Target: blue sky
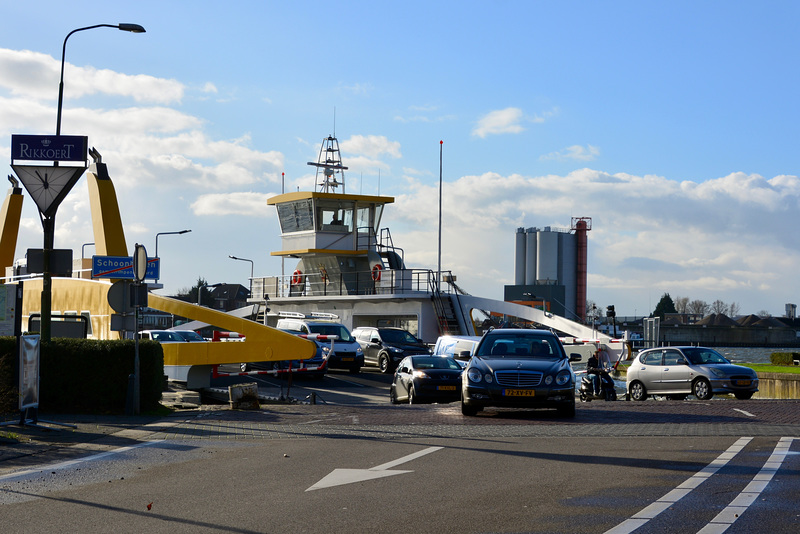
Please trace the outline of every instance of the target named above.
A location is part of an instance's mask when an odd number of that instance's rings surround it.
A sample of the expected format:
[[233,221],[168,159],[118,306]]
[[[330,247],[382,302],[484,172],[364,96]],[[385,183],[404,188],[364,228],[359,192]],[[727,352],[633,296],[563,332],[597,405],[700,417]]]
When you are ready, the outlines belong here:
[[[412,268],[437,268],[439,140],[444,140],[444,264],[470,293],[498,299],[514,278],[514,232],[517,227],[569,226],[571,217],[590,217],[588,298],[603,306],[614,303],[622,316],[651,312],[662,294],[739,304],[741,312],[783,314],[784,303],[800,301],[797,273],[800,240],[793,231],[800,201],[798,173],[798,70],[795,65],[800,7],[796,2],[328,2],[38,2],[36,11],[21,2],[0,2],[0,149],[10,161],[10,134],[54,134],[62,40],[72,29],[101,23],[137,22],[148,30],[141,36],[104,28],[73,34],[67,44],[62,134],[83,135],[102,153],[118,192],[129,249],[137,242],[154,249],[155,233],[191,228],[193,233],[159,238],[164,294],[191,286],[198,278],[247,284],[249,265],[227,259],[230,254],[255,260],[255,275],[279,274],[281,261],[268,254],[280,248],[276,215],[265,199],[281,191],[281,172],[286,172],[285,190],[311,189],[319,142],[335,129],[348,171],[347,192],[396,196],[383,221]],[[56,246],[78,250],[93,237],[84,179],[58,210]],[[41,245],[41,225],[32,202],[26,199],[17,257]]]

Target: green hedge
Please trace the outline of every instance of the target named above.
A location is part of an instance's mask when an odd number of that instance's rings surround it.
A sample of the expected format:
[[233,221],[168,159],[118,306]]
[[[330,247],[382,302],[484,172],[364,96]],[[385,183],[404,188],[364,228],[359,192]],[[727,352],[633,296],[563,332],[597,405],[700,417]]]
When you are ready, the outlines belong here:
[[800,353],[794,352],[773,352],[770,357],[772,365],[793,365],[794,360],[800,360]]
[[[39,411],[53,413],[98,413],[111,414],[124,413],[128,391],[128,376],[134,373],[135,345],[134,340],[93,340],[57,338],[41,346]],[[152,411],[159,407],[163,383],[163,352],[160,344],[153,341],[139,340],[141,411]],[[13,362],[15,357],[15,339],[11,337],[0,337],[0,413],[18,413],[18,389],[13,376]]]

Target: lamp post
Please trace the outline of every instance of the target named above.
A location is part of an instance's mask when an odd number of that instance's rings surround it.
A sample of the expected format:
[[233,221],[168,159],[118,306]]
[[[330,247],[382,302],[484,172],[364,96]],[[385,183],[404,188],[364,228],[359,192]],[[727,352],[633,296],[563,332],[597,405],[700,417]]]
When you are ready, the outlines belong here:
[[[52,283],[51,266],[51,253],[54,247],[56,203],[47,214],[40,212],[43,228],[44,239],[42,259],[43,267],[42,279],[41,312],[40,332],[42,342],[49,342],[51,338]],[[63,43],[57,114],[56,137],[61,135],[61,122],[63,98],[63,87],[66,45],[69,37],[76,32],[101,27],[110,27],[135,33],[142,33],[146,30],[138,24],[122,23],[118,25],[103,24],[75,29],[66,35]],[[50,186],[46,179],[43,184],[46,190]],[[77,181],[79,174],[73,180]],[[58,167],[58,160],[54,165]],[[74,182],[68,186],[73,187]]]
[[250,285],[250,295],[252,298],[252,287],[254,272],[254,264],[253,260],[248,259],[244,258],[240,258],[229,254],[229,258],[234,260],[250,262],[251,266]]
[[64,40],[62,50],[61,71],[59,87],[59,91],[57,115],[56,135],[60,135],[61,129],[61,123],[63,96],[63,88],[65,60],[65,53],[67,41],[71,35],[77,32],[102,27],[116,28],[122,31],[126,31],[134,33],[145,33],[146,30],[141,26],[137,24],[125,23],[121,23],[117,25],[105,24],[100,24],[76,29],[67,34]]
[[[184,229],[186,230],[167,232],[160,232],[156,234],[155,241],[155,257],[158,258],[158,237],[161,235],[176,235],[183,234],[191,232],[191,229]],[[158,282],[158,278],[156,278],[155,282]],[[159,276],[160,274],[160,268],[159,270]]]

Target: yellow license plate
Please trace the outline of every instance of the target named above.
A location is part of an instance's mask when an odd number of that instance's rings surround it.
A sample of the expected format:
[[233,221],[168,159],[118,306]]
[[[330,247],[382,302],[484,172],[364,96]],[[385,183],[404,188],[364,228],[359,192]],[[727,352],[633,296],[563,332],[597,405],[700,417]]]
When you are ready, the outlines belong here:
[[504,396],[535,396],[535,390],[521,389],[504,389]]
[[735,383],[736,385],[741,386],[747,386],[751,385],[751,380],[736,380]]
[[352,361],[354,361],[354,358],[350,358],[344,357],[346,358],[342,358],[341,361],[347,362]]
[[447,385],[445,386],[437,386],[437,390],[442,391],[454,391],[458,388],[454,385]]

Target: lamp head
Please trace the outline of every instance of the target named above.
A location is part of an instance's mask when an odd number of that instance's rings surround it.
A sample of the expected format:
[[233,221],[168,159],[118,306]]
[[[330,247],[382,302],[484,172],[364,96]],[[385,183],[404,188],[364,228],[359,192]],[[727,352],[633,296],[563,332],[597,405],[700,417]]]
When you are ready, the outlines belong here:
[[145,33],[146,31],[141,25],[130,23],[121,23],[117,26],[120,30],[135,33]]

